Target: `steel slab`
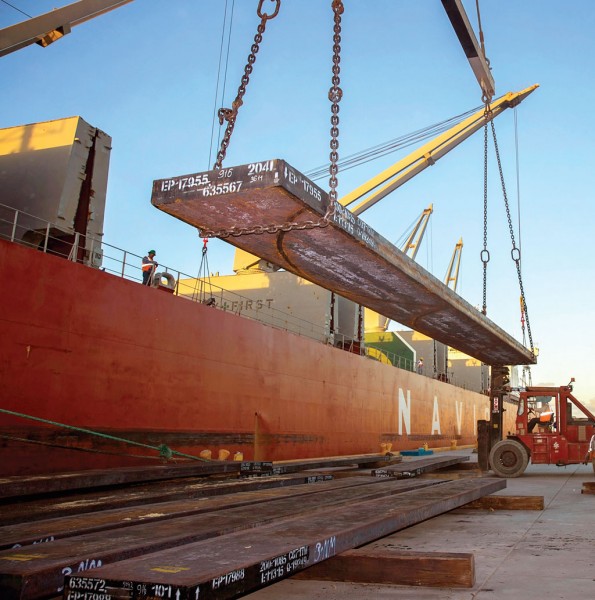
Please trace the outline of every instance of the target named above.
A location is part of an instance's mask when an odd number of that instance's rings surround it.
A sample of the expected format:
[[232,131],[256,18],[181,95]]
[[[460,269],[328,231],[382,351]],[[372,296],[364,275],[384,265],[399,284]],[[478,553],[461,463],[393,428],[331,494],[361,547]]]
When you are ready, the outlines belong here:
[[313,512],[309,514],[258,528],[217,538],[217,543],[207,540],[117,563],[66,578],[64,598],[84,598],[83,593],[91,591],[114,599],[145,600],[168,596],[182,600],[235,598],[273,583],[349,549],[356,547],[465,504],[475,499],[506,487],[505,481],[488,478],[444,483],[424,489],[393,496],[390,502],[383,499],[365,501]]
[[[328,227],[226,237],[227,241],[276,265],[444,343],[490,365],[534,364],[535,358],[532,353],[440,281],[417,264],[348,210],[337,204],[335,213]],[[326,213],[328,194],[283,160],[276,159],[262,162],[154,181],[151,202],[159,209],[202,230],[225,230],[291,222],[317,221]]]
[[26,546],[109,529],[117,529],[131,526],[145,522],[154,522],[223,509],[266,502],[288,497],[306,496],[336,489],[345,489],[361,485],[369,485],[380,480],[365,476],[353,476],[345,479],[316,482],[324,485],[297,485],[225,494],[214,496],[207,496],[132,506],[33,521],[26,520],[24,516],[22,522],[10,525],[0,526],[0,550]]
[[[386,499],[410,490],[436,486],[436,482],[420,481],[415,482],[383,481],[338,489],[325,490],[324,486],[320,486],[317,493],[305,496],[281,498],[254,505],[237,506],[201,514],[194,514],[166,520],[146,522],[117,530],[106,530],[0,552],[0,597],[4,600],[32,600],[49,596],[61,587],[64,574],[76,572],[80,565],[90,568],[207,539],[309,513],[328,506],[339,507],[347,503],[382,498]],[[86,600],[106,600],[90,598]]]
[[412,477],[458,464],[469,460],[469,456],[431,457],[407,461],[402,463],[372,470],[372,474],[376,477],[390,477],[405,478]]

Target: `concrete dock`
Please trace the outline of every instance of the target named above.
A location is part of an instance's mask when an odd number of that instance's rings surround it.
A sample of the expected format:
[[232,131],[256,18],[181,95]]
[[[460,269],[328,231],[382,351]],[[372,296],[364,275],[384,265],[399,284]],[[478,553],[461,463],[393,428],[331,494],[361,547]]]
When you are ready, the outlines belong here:
[[[496,495],[525,496],[544,496],[544,510],[493,510],[462,508],[446,513],[382,539],[368,546],[427,552],[469,552],[475,556],[475,582],[472,588],[439,588],[288,579],[247,596],[251,600],[342,600],[346,599],[371,600],[390,598],[449,600],[477,599],[482,600],[584,600],[595,597],[595,494],[582,494],[583,482],[595,482],[592,465],[574,465],[563,467],[544,465],[530,465],[524,475],[515,479],[507,479],[507,487]],[[455,452],[469,454],[468,449]]]

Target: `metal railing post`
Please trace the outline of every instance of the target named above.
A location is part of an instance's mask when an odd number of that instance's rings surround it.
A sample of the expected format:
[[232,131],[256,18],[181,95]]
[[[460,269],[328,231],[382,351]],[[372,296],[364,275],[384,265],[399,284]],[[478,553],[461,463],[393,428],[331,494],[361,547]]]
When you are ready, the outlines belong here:
[[78,254],[78,250],[80,237],[80,233],[76,232],[75,234],[75,238],[71,256],[72,256],[71,260],[73,261],[71,262],[77,262]]
[[15,209],[15,213],[13,222],[13,226],[11,236],[11,242],[15,241],[16,230],[18,218],[19,211]]
[[50,223],[48,221],[46,229],[46,233],[44,243],[44,247],[43,252],[46,253],[47,251],[48,244],[49,240],[50,227]]
[[122,268],[121,275],[123,279],[125,275],[125,269],[127,252],[125,250],[124,253],[122,261]]

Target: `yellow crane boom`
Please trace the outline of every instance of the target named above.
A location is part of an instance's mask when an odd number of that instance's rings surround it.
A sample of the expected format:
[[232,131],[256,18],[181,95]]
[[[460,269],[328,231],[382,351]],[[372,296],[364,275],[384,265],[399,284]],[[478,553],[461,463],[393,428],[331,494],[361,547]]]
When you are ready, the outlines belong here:
[[449,287],[456,292],[458,281],[463,245],[462,236],[455,246],[447,271],[444,282],[447,287]]
[[[340,204],[349,208],[355,215],[359,215],[399,187],[433,164],[486,124],[486,110],[482,108],[477,112],[424,145],[343,197],[338,200]],[[515,107],[540,86],[535,84],[519,92],[510,92],[504,95],[489,105],[488,121],[492,120],[509,108]],[[360,202],[351,208],[356,201]]]

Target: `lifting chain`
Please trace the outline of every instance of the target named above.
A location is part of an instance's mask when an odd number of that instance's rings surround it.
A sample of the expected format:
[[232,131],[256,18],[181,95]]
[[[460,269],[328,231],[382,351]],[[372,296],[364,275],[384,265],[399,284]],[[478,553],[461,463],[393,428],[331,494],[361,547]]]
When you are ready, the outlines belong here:
[[257,28],[257,33],[254,38],[254,42],[251,47],[251,51],[248,58],[237,94],[236,98],[232,104],[232,108],[219,108],[218,115],[220,125],[227,121],[226,130],[224,134],[214,167],[214,170],[219,170],[226,155],[228,145],[235,126],[238,110],[243,105],[243,100],[256,57],[262,40],[262,36],[266,28],[267,21],[276,17],[280,8],[280,0],[273,0],[276,4],[273,12],[269,14],[263,12],[263,8],[264,0],[260,0],[257,9],[257,14],[261,20]]
[[521,296],[521,309],[524,313],[525,317],[531,352],[535,354],[533,342],[523,284],[521,270],[521,254],[520,250],[516,245],[515,238],[505,184],[494,124],[492,120],[491,126],[499,172],[502,188],[508,224],[512,242],[511,257],[515,263],[518,277]]
[[487,248],[488,212],[488,120],[492,117],[490,105],[486,99],[484,117],[485,121],[484,130],[484,202],[483,207],[484,211],[483,232],[483,249],[479,255],[483,264],[483,295],[482,314],[487,315],[487,265],[490,259],[490,254]]
[[[327,96],[331,102],[331,128],[329,180],[330,188],[328,205],[324,216],[317,221],[307,220],[300,222],[286,222],[282,224],[270,224],[228,229],[214,230],[200,229],[200,235],[205,238],[216,237],[223,239],[230,237],[238,237],[242,235],[287,232],[293,230],[303,230],[328,227],[336,209],[338,179],[339,117],[339,103],[342,97],[342,91],[340,87],[341,17],[344,11],[343,0],[332,0],[332,7],[334,18],[332,85]],[[263,0],[259,0],[258,15],[262,19],[252,49],[238,93],[231,109],[219,109],[220,124],[225,118],[228,123],[214,169],[220,169],[223,161],[237,114],[252,68],[267,20],[276,16],[279,10],[280,0],[276,0],[277,4],[275,11],[270,15],[262,15],[262,8]]]

